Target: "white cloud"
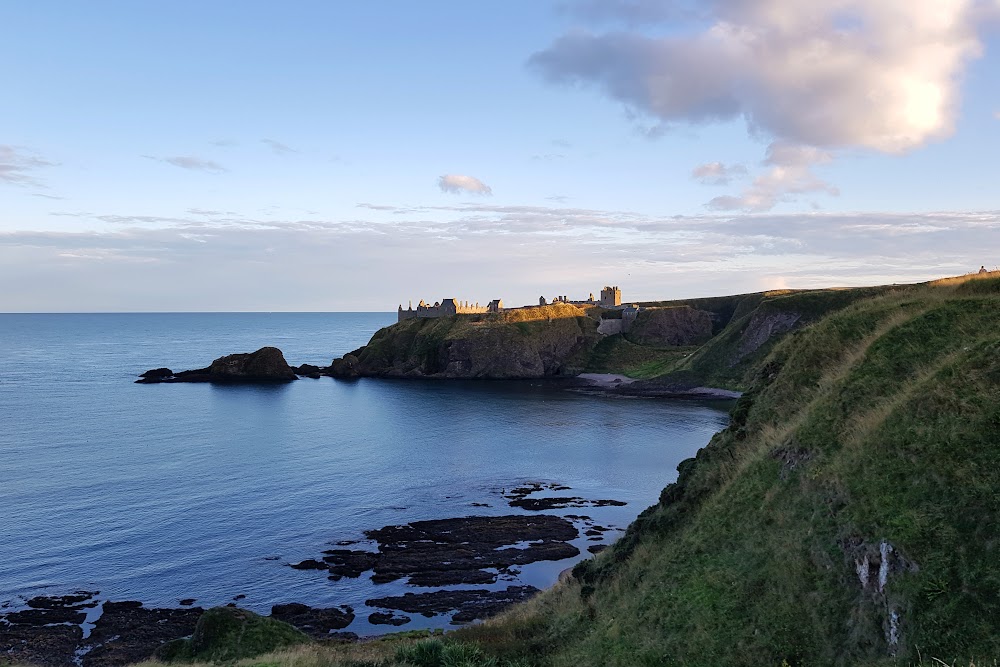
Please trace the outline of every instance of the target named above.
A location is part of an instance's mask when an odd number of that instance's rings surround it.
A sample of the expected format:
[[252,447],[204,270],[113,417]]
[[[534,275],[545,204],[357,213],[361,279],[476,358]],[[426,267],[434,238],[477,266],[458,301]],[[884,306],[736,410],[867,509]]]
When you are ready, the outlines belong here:
[[1000,111],[998,111],[993,114],[995,119],[1000,120]]
[[32,172],[38,169],[46,167],[55,166],[55,164],[29,152],[20,147],[0,144],[0,182],[21,185],[30,185],[39,186],[40,183]]
[[712,25],[680,35],[653,38],[633,31],[600,35],[578,32],[561,37],[550,48],[534,55],[530,62],[552,81],[595,82],[613,97],[666,122],[697,122],[745,117],[750,127],[790,142],[829,147],[858,146],[898,153],[951,133],[956,112],[959,78],[966,63],[980,53],[973,1],[967,0],[819,0],[803,4],[798,0],[724,1],[712,3]]
[[840,194],[837,188],[819,178],[813,171],[814,166],[831,162],[833,157],[830,153],[811,147],[774,142],[769,146],[763,165],[768,169],[756,178],[750,186],[737,196],[730,195],[713,198],[706,206],[711,209],[720,211],[739,210],[754,212],[767,211],[791,195],[821,192],[836,196]]
[[470,176],[464,175],[449,174],[440,176],[438,180],[438,186],[443,192],[456,194],[467,193],[482,195],[492,195],[492,191],[490,187],[478,179]]
[[720,162],[716,161],[700,165],[694,168],[692,172],[692,178],[706,185],[728,185],[732,180],[744,177],[748,174],[747,166],[740,164],[736,164],[728,166]]
[[[619,0],[605,3],[583,2],[581,6],[592,14],[598,5],[634,26],[653,25],[669,16],[675,20],[670,32],[645,33],[639,28],[602,34],[579,31],[568,33],[528,61],[551,82],[594,84],[611,97],[626,104],[631,113],[648,115],[664,126],[745,119],[749,132],[784,144],[827,149],[860,148],[899,154],[952,135],[957,114],[961,76],[967,63],[982,52],[978,34],[984,9],[982,0],[755,0],[713,0],[694,7],[683,1]],[[772,170],[761,178],[773,180],[785,178]],[[697,17],[688,23],[675,23],[685,15]]]
[[[617,275],[629,299],[677,298],[751,291],[784,279],[793,287],[905,282],[967,272],[997,261],[983,254],[1000,229],[1000,211],[923,213],[914,215],[885,213],[652,216],[634,212],[539,206],[467,205],[401,208],[391,221],[229,218],[206,220],[203,215],[176,216],[146,212],[99,215],[79,214],[82,229],[105,227],[81,232],[0,231],[0,284],[15,283],[28,272],[36,278],[0,294],[0,311],[41,310],[273,310],[390,309],[409,298],[440,298],[461,285],[464,297],[483,300],[500,297],[513,304],[528,303],[553,289],[584,294]],[[331,295],[326,284],[351,281],[363,272],[368,277],[347,294]],[[316,265],[327,266],[331,275],[321,284],[314,280]],[[369,272],[371,265],[393,265],[394,272]],[[424,260],[430,253],[439,258],[431,267]],[[398,275],[412,277],[401,286]]]

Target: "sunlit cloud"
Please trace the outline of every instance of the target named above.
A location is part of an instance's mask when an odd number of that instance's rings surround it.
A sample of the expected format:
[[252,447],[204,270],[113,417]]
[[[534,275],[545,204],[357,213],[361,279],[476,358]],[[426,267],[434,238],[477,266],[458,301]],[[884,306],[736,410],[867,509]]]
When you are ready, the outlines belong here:
[[[649,118],[663,129],[679,124],[698,124],[745,119],[749,133],[784,145],[822,149],[834,156],[838,150],[859,148],[897,155],[953,135],[958,110],[961,76],[969,62],[980,55],[980,4],[972,1],[908,0],[842,0],[743,2],[721,0],[700,4],[627,0],[604,2],[584,0],[572,5],[585,16],[625,22],[631,29],[598,34],[580,30],[568,33],[530,58],[529,65],[552,83],[594,85],[608,96],[625,104],[633,118]],[[760,194],[753,208],[784,201],[796,193],[826,191],[809,173],[784,177],[772,167],[761,176]],[[793,180],[791,187],[777,186],[778,196],[767,196],[768,181]],[[676,22],[667,35],[656,28],[666,17]],[[753,193],[736,196],[748,202]]]
[[728,185],[732,180],[741,178],[747,176],[748,171],[745,165],[739,164],[729,165],[729,166],[717,161],[700,165],[692,170],[692,178],[703,184],[710,185]]
[[709,209],[722,211],[741,210],[751,212],[769,211],[779,202],[794,195],[821,192],[834,196],[839,195],[839,190],[817,176],[813,170],[815,166],[830,163],[834,157],[828,152],[812,147],[775,142],[770,145],[762,165],[768,169],[755,178],[751,185],[738,195],[727,195],[714,198],[706,205]]

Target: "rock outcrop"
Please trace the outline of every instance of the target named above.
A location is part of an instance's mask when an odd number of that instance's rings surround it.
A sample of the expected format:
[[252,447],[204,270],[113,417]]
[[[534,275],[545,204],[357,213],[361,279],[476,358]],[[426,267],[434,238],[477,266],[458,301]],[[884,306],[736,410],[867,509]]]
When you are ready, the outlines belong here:
[[573,306],[555,307],[490,315],[408,320],[380,330],[366,346],[332,362],[326,374],[343,378],[362,376],[509,379],[523,379],[576,374],[582,370],[588,355],[598,340],[597,322]]
[[[175,373],[167,368],[154,369],[143,373],[137,383],[207,382],[222,383],[254,383],[287,382],[297,379],[296,371],[288,365],[280,349],[273,347],[264,347],[254,352],[233,354],[215,359],[209,367]],[[309,371],[315,368],[318,373],[318,368],[310,366]]]

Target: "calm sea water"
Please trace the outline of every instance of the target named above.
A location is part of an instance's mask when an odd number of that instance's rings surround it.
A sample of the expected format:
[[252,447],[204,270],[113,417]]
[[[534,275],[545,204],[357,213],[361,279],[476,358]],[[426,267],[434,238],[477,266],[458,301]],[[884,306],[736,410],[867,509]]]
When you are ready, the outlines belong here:
[[[305,379],[283,386],[134,385],[138,372],[163,365],[179,370],[204,366],[217,356],[275,345],[291,364],[320,363],[363,345],[378,328],[394,321],[394,313],[283,314],[152,314],[0,315],[0,604],[19,605],[25,596],[62,593],[77,589],[101,590],[101,597],[171,607],[189,596],[204,606],[223,604],[242,594],[241,605],[266,614],[273,604],[295,601],[317,606],[351,604],[359,615],[351,629],[360,633],[385,631],[367,626],[365,598],[405,592],[402,581],[376,586],[366,579],[330,582],[322,572],[295,571],[286,564],[317,556],[333,541],[360,538],[364,529],[422,519],[521,512],[506,506],[500,492],[526,480],[569,484],[578,496],[627,500],[627,507],[572,509],[554,513],[586,513],[602,523],[624,527],[675,478],[675,464],[693,454],[728,422],[723,406],[683,402],[617,399],[582,394],[533,383]],[[525,566],[520,580],[543,588],[574,561]],[[408,628],[447,624],[447,618],[417,619]]]

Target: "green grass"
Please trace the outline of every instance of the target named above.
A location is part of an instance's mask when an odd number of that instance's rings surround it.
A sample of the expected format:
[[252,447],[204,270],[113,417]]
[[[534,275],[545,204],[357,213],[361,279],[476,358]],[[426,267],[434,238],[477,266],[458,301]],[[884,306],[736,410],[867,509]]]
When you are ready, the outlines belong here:
[[588,372],[624,374],[637,379],[647,379],[661,375],[675,366],[697,348],[689,347],[659,348],[640,345],[630,341],[620,334],[603,338],[596,344],[587,361],[585,369]]
[[291,625],[241,609],[230,607],[218,607],[206,611],[199,619],[191,638],[175,640],[161,647],[157,654],[159,658],[167,662],[229,662],[253,657],[280,649],[310,643],[309,638]]

